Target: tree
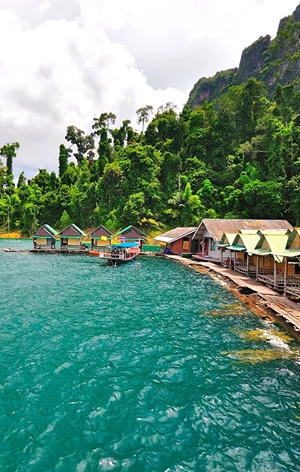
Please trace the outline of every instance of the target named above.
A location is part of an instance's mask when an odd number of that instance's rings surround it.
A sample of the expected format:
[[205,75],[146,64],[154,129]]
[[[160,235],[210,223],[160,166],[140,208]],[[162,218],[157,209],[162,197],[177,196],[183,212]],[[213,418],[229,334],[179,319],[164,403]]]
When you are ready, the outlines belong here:
[[145,216],[146,212],[145,203],[145,198],[143,192],[137,192],[139,193],[132,194],[129,198],[124,207],[121,219],[124,225],[132,224],[135,225],[141,225],[142,220]]
[[99,178],[102,174],[105,166],[110,161],[111,157],[111,140],[108,134],[110,126],[115,124],[116,116],[112,113],[102,113],[99,118],[94,118],[94,123],[92,127],[93,131],[93,136],[97,136],[99,140],[98,149],[98,160],[96,166],[96,174]]
[[136,112],[137,116],[137,123],[140,124],[142,123],[142,134],[144,131],[145,122],[146,124],[149,120],[149,116],[153,113],[153,106],[151,105],[147,105],[144,107],[139,108]]
[[19,176],[17,184],[17,188],[19,188],[23,185],[27,185],[26,184],[27,179],[26,179],[24,171],[22,171]]
[[65,138],[67,141],[71,142],[71,146],[76,145],[78,151],[74,155],[77,161],[79,166],[80,166],[86,153],[90,150],[94,150],[94,139],[92,135],[85,135],[84,131],[79,129],[74,126],[68,126],[67,131]]
[[163,159],[160,168],[159,180],[165,196],[168,200],[172,196],[178,187],[178,182],[180,178],[180,174],[182,166],[181,158],[180,158],[179,154],[175,154],[168,152],[164,152]]
[[286,202],[283,195],[283,185],[279,182],[269,181],[263,182],[256,180],[245,185],[243,192],[243,197],[248,213],[247,217],[256,219],[260,218],[273,219],[277,219],[282,217],[286,209]]
[[22,232],[23,234],[27,234],[31,237],[34,231],[37,229],[38,225],[38,221],[37,217],[38,211],[39,209],[37,205],[31,202],[28,202],[23,206],[22,211],[22,219],[21,223],[22,227]]
[[179,226],[191,226],[199,222],[199,212],[201,208],[202,212],[204,209],[202,204],[198,195],[193,195],[190,183],[187,183],[183,192],[179,191],[176,192],[171,199],[168,200],[168,203],[173,209],[171,213],[172,218],[174,219]]
[[106,165],[104,169],[103,175],[98,185],[99,195],[99,199],[102,207],[106,210],[107,214],[111,212],[115,208],[117,208],[120,202],[120,196],[123,192],[123,184],[124,176],[119,164],[120,163],[114,162]]
[[113,137],[114,142],[114,146],[119,146],[124,147],[124,146],[127,140],[127,143],[129,139],[128,138],[130,134],[130,138],[133,130],[130,126],[129,126],[131,122],[130,120],[124,120],[122,123],[121,127],[110,131],[110,132]]
[[115,125],[116,115],[112,113],[102,113],[99,118],[93,118],[94,124],[92,125],[92,129],[95,130],[93,134],[98,134],[99,136],[100,131],[104,128],[108,130],[110,127],[110,125]]
[[20,146],[18,142],[13,143],[4,145],[0,149],[0,155],[5,157],[6,158],[7,176],[7,180],[6,182],[7,186],[13,186],[13,158],[16,157],[16,151]]
[[66,227],[72,223],[72,221],[67,211],[65,210],[64,210],[60,219],[59,224],[59,229],[62,230],[66,228]]
[[6,166],[4,166],[0,158],[0,198],[2,193],[3,194],[5,193],[4,188],[4,187],[6,180]]
[[61,178],[66,171],[68,167],[68,159],[71,153],[71,150],[66,148],[64,144],[61,144],[59,148],[59,177]]

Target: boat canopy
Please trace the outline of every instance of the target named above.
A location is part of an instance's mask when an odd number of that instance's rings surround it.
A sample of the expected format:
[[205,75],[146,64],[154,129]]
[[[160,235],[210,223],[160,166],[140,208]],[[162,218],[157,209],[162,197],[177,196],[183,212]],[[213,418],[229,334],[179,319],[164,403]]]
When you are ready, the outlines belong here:
[[136,247],[138,246],[138,242],[122,242],[124,243],[120,243],[112,244],[109,246],[112,248],[131,248]]

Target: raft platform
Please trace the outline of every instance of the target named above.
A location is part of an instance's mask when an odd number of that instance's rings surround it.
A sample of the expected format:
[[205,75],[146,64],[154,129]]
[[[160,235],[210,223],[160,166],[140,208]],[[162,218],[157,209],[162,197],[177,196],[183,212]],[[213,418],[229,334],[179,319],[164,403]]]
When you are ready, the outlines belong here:
[[87,249],[59,249],[53,248],[55,249],[47,248],[35,248],[33,249],[29,249],[28,252],[34,253],[38,253],[57,254],[84,254],[88,255],[89,254],[89,250]]

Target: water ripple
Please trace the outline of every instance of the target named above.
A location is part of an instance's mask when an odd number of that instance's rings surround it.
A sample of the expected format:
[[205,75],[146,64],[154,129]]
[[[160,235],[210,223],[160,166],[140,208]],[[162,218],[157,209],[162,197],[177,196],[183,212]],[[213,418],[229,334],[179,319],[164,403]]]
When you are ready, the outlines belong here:
[[0,291],[1,327],[0,386],[1,438],[0,467],[5,472],[75,471],[80,472],[109,471],[144,471],[279,472],[300,470],[299,433],[300,411],[298,345],[275,326],[266,325],[228,291],[209,277],[173,262],[151,258],[143,258],[124,267],[109,268],[86,256],[36,255],[21,253],[8,254],[0,252],[3,270]]

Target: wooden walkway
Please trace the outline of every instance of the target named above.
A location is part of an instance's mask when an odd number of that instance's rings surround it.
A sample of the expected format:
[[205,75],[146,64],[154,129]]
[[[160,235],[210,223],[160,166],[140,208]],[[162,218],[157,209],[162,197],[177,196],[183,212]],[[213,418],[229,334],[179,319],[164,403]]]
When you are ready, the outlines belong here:
[[[296,331],[300,332],[300,314],[299,307],[293,302],[287,298],[277,294],[277,295],[273,296],[265,295],[261,295],[262,299],[265,300],[266,307],[271,308],[278,316],[283,318],[287,323],[291,323]],[[263,303],[260,303],[260,306],[263,306]]]
[[244,276],[240,273],[220,265],[209,262],[199,262],[192,259],[188,259],[180,256],[170,255],[166,255],[167,258],[183,263],[189,266],[201,266],[221,276],[230,280],[238,287],[246,289],[258,295],[260,299],[258,306],[261,308],[266,308],[272,310],[278,318],[279,322],[284,321],[287,328],[292,328],[297,334],[296,338],[299,338],[298,331],[300,334],[300,307],[298,304],[287,298],[260,282],[249,277]]

